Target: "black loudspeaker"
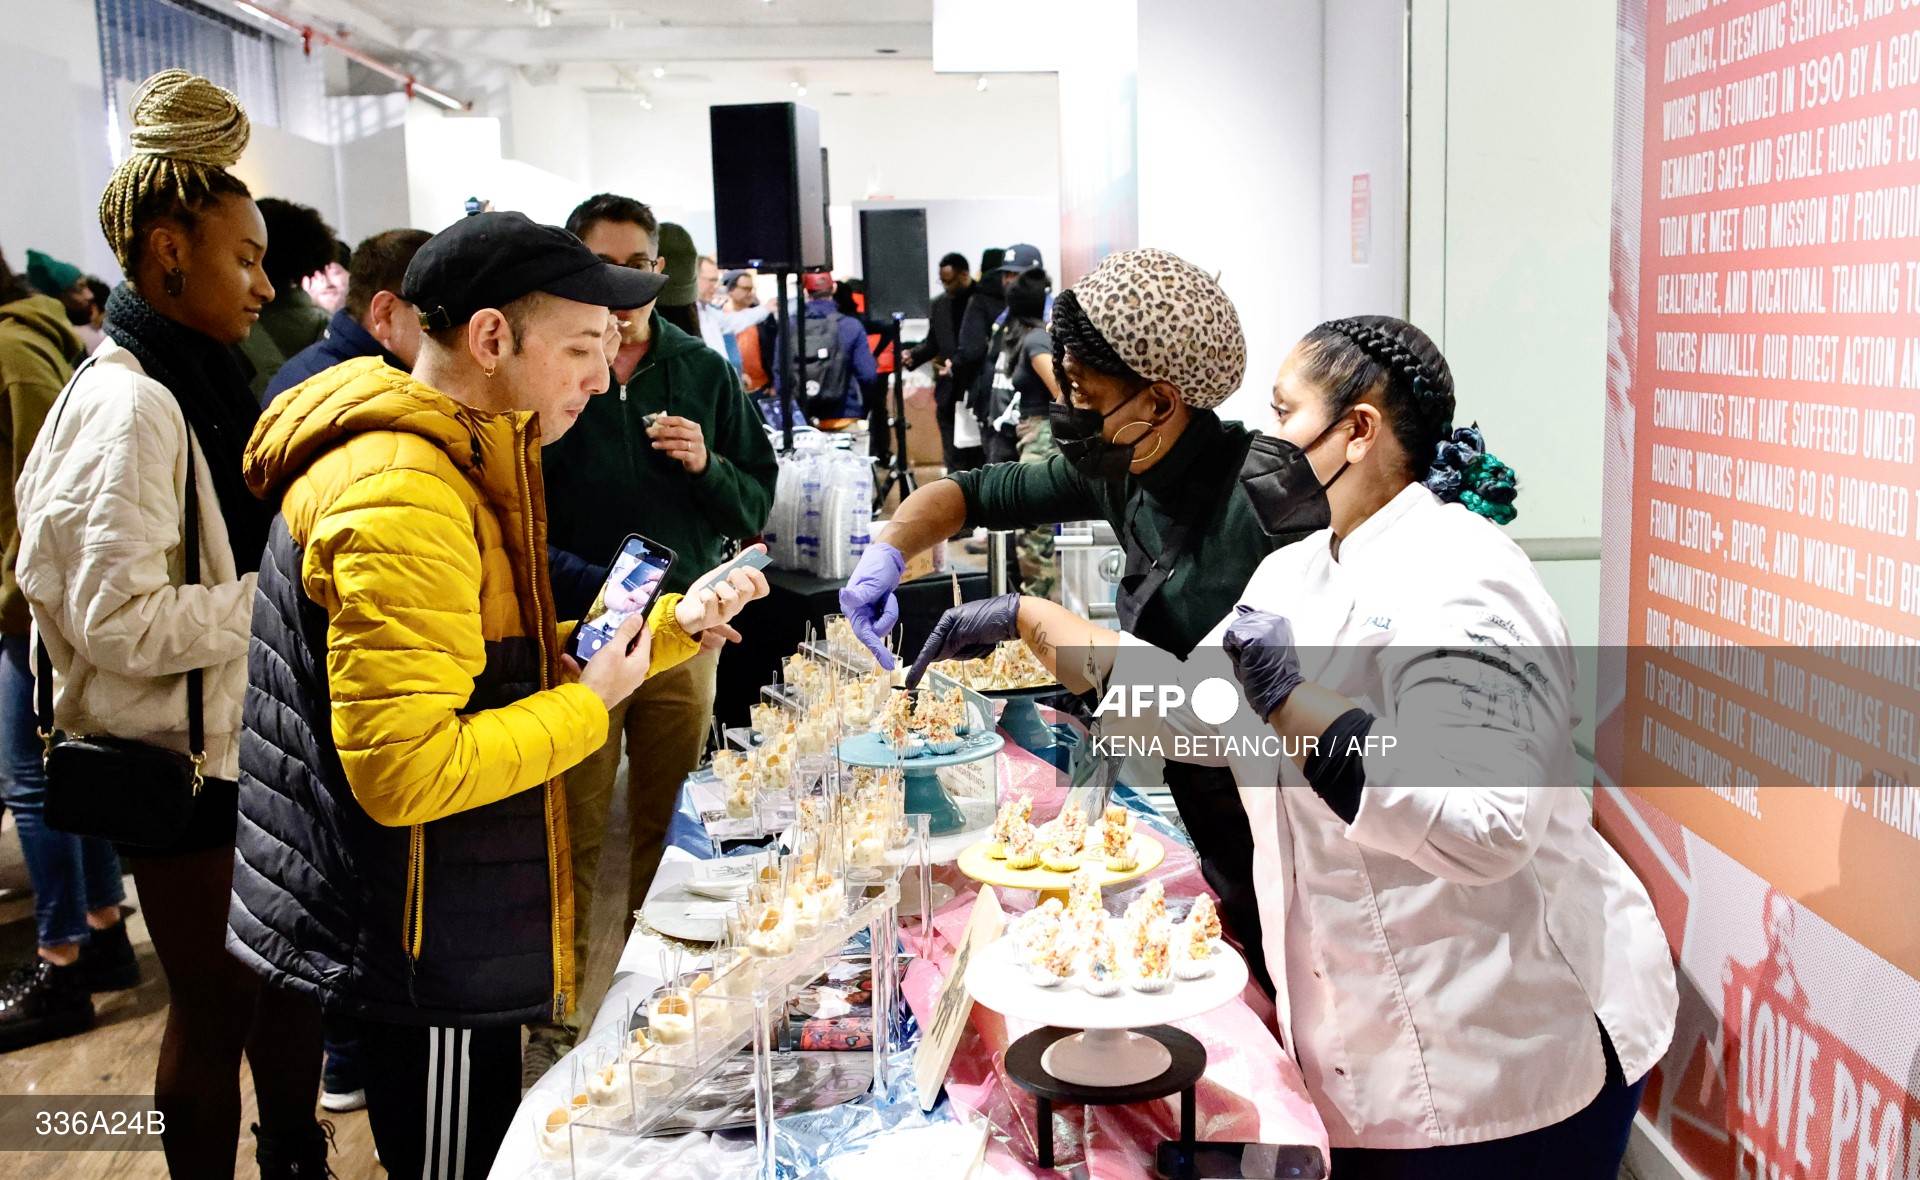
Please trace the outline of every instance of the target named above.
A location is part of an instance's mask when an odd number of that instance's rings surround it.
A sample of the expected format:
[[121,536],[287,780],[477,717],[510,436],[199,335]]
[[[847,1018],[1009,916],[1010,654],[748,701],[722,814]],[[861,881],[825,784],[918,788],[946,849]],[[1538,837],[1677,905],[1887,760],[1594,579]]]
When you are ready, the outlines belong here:
[[719,105],[709,108],[718,263],[722,266],[795,271],[828,265],[817,111],[792,103]]
[[926,212],[924,208],[864,209],[859,212],[862,273],[866,284],[868,317],[879,322],[897,313],[906,318],[926,318],[930,313]]

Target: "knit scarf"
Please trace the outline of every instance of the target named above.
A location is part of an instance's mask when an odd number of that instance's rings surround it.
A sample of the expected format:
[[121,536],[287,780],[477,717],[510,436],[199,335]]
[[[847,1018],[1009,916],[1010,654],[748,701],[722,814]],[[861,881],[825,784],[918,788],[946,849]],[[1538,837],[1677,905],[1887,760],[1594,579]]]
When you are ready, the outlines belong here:
[[260,412],[239,359],[230,348],[159,313],[126,282],[112,290],[105,309],[105,333],[137,358],[145,372],[167,388],[179,404],[190,433],[198,442],[208,468],[238,571],[244,573],[258,569],[275,509],[253,496],[243,480],[243,454]]

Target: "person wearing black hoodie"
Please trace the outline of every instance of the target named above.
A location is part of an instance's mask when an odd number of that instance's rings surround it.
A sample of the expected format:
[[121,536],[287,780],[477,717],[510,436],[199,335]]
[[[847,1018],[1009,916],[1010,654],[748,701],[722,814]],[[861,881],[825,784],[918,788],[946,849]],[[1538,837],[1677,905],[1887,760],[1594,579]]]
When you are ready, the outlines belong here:
[[1005,290],[1012,274],[1003,269],[1007,251],[995,247],[983,252],[980,281],[973,284],[973,294],[962,315],[952,362],[952,382],[957,405],[956,414],[971,412],[981,421],[980,437],[985,437],[985,419],[979,418],[987,402],[977,389],[984,377],[990,382],[991,367],[988,363],[988,350],[994,326],[1005,312]]

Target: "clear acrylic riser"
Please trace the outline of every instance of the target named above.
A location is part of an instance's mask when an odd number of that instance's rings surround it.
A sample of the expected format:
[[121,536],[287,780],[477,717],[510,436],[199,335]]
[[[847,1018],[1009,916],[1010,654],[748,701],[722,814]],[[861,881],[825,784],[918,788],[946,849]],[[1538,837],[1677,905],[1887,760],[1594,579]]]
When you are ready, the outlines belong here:
[[648,1134],[680,1110],[692,1094],[751,1045],[758,1175],[766,1180],[775,1178],[774,1067],[782,1046],[790,997],[846,957],[847,943],[864,931],[868,935],[867,958],[872,981],[874,1092],[886,1093],[892,1032],[891,1016],[898,993],[897,922],[899,882],[889,879],[859,889],[844,916],[797,943],[790,953],[774,958],[745,958],[713,980],[706,990],[691,997],[692,1021],[687,1041],[655,1045],[636,1059],[626,1052],[631,1028],[651,1025],[645,1000],[612,1030],[578,1050],[569,1109],[534,1109],[528,1133],[535,1135],[544,1180],[599,1180],[633,1174],[621,1168],[622,1141]]

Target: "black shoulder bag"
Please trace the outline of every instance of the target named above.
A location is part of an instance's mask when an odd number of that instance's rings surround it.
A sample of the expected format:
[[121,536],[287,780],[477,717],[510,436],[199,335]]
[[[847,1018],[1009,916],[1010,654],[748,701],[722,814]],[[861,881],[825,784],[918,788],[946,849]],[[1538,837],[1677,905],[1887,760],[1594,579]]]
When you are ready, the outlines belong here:
[[[75,835],[92,836],[135,847],[166,847],[186,833],[203,782],[202,769],[205,757],[203,671],[197,668],[187,672],[187,712],[191,755],[114,735],[64,735],[54,729],[53,674],[44,641],[36,641],[35,682],[38,731],[44,745],[43,762],[46,777],[45,820],[51,827]],[[198,499],[192,431],[189,426],[183,535],[185,584],[200,582]]]

